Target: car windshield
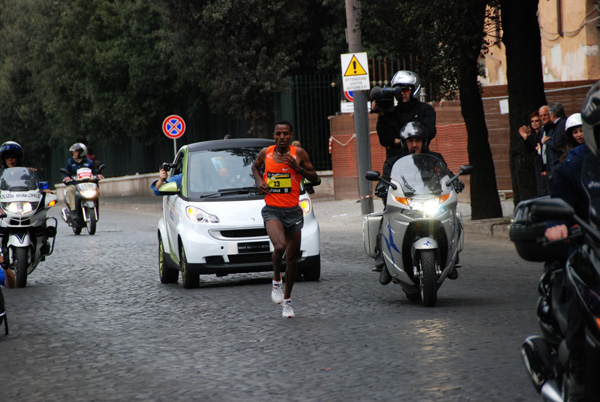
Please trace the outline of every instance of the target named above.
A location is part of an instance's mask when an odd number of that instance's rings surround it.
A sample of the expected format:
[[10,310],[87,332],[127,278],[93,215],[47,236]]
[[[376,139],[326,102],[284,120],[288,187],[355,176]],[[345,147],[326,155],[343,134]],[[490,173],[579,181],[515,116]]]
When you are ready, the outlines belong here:
[[9,168],[3,169],[0,175],[0,190],[9,191],[22,191],[37,190],[39,178],[37,172],[33,171],[28,168],[22,167],[16,167],[14,168]]
[[231,194],[238,194],[256,191],[256,185],[252,173],[251,166],[261,148],[255,147],[251,148],[236,148],[200,151],[191,153],[189,157],[187,176],[188,193],[190,198],[198,198]]
[[414,154],[403,157],[394,164],[391,174],[391,178],[400,183],[404,194],[412,196],[412,195],[433,194],[439,195],[442,191],[442,186],[441,181],[444,177],[449,175],[447,168],[441,160],[435,156],[428,154]]

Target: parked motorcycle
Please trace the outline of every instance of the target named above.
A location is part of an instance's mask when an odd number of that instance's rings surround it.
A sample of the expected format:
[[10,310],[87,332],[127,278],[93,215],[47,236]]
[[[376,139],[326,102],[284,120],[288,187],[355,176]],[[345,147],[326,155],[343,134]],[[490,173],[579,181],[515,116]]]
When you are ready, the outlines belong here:
[[5,216],[0,221],[0,226],[3,238],[3,248],[5,264],[15,271],[17,287],[21,288],[26,286],[28,275],[34,271],[41,261],[53,252],[56,232],[57,222],[56,218],[47,216],[48,209],[55,205],[57,200],[56,195],[45,191],[48,187],[48,182],[40,181],[37,171],[23,167],[5,168],[0,175],[0,204]]
[[390,182],[381,178],[379,172],[367,171],[366,178],[371,181],[380,180],[390,187],[387,196],[387,204],[384,212],[369,214],[363,218],[363,240],[366,253],[372,258],[376,258],[377,237],[379,232],[381,237],[381,253],[392,281],[400,285],[409,300],[421,300],[426,307],[435,307],[439,287],[458,265],[460,252],[464,245],[464,234],[461,214],[457,210],[458,199],[452,183],[461,175],[470,174],[473,168],[469,165],[461,166],[459,174],[452,177],[444,163],[438,158],[429,154],[412,154],[400,159],[393,165]]
[[[96,231],[96,226],[99,219],[99,189],[98,184],[100,179],[96,176],[93,176],[92,169],[88,168],[79,168],[74,176],[69,176],[71,180],[66,182],[66,186],[74,185],[76,189],[75,194],[75,202],[76,204],[74,213],[72,214],[68,201],[65,187],[64,197],[68,207],[63,209],[61,214],[63,219],[72,229],[75,234],[78,236],[85,227],[90,235],[94,235]],[[104,164],[98,168],[97,175],[101,172],[105,166]],[[63,168],[60,171],[68,176],[70,172]]]
[[[536,390],[545,401],[569,401],[570,379],[570,354],[565,339],[567,332],[569,313],[568,308],[569,298],[576,297],[575,303],[585,327],[584,347],[586,380],[585,385],[586,401],[600,401],[600,307],[600,221],[599,210],[600,194],[593,194],[593,187],[588,186],[591,203],[590,213],[592,224],[575,215],[573,208],[561,199],[540,198],[521,202],[517,205],[509,231],[510,238],[515,244],[518,254],[527,261],[546,262],[545,271],[539,281],[538,290],[540,295],[537,307],[537,315],[543,336],[529,336],[523,344],[521,352],[527,371]],[[573,219],[578,224],[569,229],[569,235],[566,241],[546,243],[544,239],[546,221],[569,220]],[[565,263],[569,243],[571,247],[571,253]],[[597,188],[598,179],[592,182]]]

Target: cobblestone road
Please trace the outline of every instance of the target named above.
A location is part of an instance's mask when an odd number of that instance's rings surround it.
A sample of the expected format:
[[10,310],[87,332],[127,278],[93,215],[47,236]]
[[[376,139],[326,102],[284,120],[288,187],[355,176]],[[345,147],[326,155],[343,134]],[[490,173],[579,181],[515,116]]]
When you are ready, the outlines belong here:
[[340,213],[333,201],[314,204],[322,230],[322,279],[318,282],[298,282],[294,289],[296,319],[281,319],[281,308],[270,301],[270,274],[241,274],[220,278],[203,276],[200,289],[185,290],[181,284],[163,285],[158,280],[155,225],[161,213],[152,208],[142,210],[103,208],[96,236],[76,236],[60,221],[55,253],[30,276],[27,288],[4,290],[9,310],[10,336],[0,335],[2,355],[0,401],[471,401],[528,401],[537,400],[520,358],[519,347],[525,336],[538,332],[535,316],[537,279],[542,267],[521,261],[507,239],[468,238],[458,281],[446,281],[439,291],[437,307],[429,309],[407,301],[398,285],[379,286],[371,261],[363,252],[360,215]]

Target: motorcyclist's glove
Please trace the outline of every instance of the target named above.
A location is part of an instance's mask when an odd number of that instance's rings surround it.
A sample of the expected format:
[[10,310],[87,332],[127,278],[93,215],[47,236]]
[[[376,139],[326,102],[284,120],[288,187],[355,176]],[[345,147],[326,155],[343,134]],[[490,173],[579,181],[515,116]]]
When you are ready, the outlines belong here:
[[462,181],[458,180],[456,180],[454,186],[456,193],[460,193],[464,190],[465,186],[465,185]]
[[386,198],[387,196],[388,186],[384,183],[380,181],[379,181],[375,189],[375,195],[380,198]]

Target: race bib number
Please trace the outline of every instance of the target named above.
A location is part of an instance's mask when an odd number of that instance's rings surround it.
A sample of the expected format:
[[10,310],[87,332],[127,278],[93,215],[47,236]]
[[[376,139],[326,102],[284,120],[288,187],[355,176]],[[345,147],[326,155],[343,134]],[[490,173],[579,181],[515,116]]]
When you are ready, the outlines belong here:
[[267,173],[267,184],[271,193],[291,193],[292,182],[290,173]]
[[89,168],[81,168],[77,170],[77,179],[81,180],[82,179],[88,179],[92,177],[92,170]]

